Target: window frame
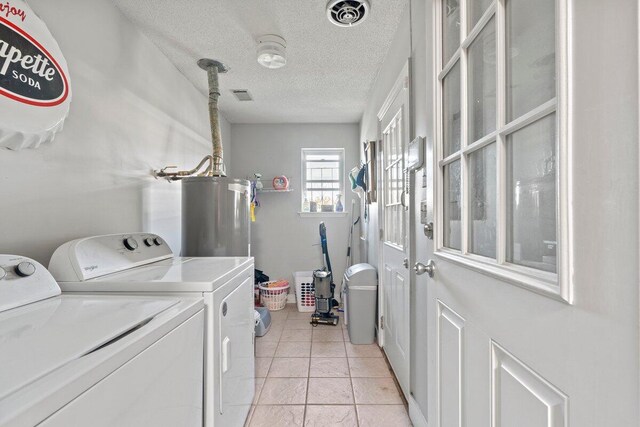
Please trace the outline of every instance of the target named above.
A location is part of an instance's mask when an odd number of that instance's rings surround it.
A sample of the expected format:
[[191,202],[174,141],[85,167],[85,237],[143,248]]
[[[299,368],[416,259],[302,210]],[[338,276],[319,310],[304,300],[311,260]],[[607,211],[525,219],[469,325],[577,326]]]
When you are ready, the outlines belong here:
[[[346,196],[345,191],[345,148],[301,148],[301,184],[300,201],[298,213],[302,216],[318,217],[321,216],[343,216],[347,214],[347,206],[345,200]],[[338,180],[339,184],[339,188],[338,192],[342,195],[342,201],[344,209],[342,212],[307,212],[303,211],[303,207],[305,195],[308,190],[306,187],[307,182],[306,171],[307,155],[313,155],[328,154],[339,155],[339,166],[338,168],[339,176]]]
[[[434,5],[434,83],[436,123],[435,168],[434,229],[435,255],[473,270],[558,300],[571,304],[573,300],[572,272],[571,181],[571,153],[572,147],[569,94],[570,90],[569,81],[571,58],[569,34],[570,12],[567,0],[555,0],[556,50],[556,97],[507,123],[506,34],[506,0],[494,0],[473,28],[468,28],[468,0],[460,0],[460,44],[448,62],[443,64],[443,7],[446,0],[435,0]],[[556,150],[557,154],[556,203],[557,273],[552,273],[506,262],[507,189],[506,149],[508,136],[552,113],[556,113]],[[496,259],[469,253],[469,155],[493,143],[496,143],[497,196],[496,241]],[[496,130],[476,141],[468,143],[468,62],[469,48],[492,18],[495,18],[496,56]],[[444,167],[457,160],[461,161],[462,216],[461,221],[461,251],[444,247]],[[444,78],[457,63],[460,63],[461,107],[461,149],[444,158],[444,102],[443,98]]]
[[[404,199],[407,189],[407,181],[408,173],[405,169],[405,144],[407,128],[405,124],[405,107],[403,106],[396,114],[385,129],[381,129],[381,144],[383,152],[381,167],[384,193],[382,206],[384,222],[382,237],[383,243],[401,251],[405,250],[407,243],[407,222],[406,217],[407,209]],[[389,135],[397,130],[391,137],[391,141],[385,140],[385,135],[389,130]],[[398,175],[394,181],[389,175],[393,175],[393,170]],[[397,202],[391,202],[394,198]]]

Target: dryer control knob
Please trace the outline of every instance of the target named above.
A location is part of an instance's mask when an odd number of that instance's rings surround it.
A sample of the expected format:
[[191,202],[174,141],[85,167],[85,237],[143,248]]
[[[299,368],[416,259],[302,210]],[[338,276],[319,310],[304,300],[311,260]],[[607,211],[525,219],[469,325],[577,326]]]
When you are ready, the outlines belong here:
[[138,248],[138,243],[133,237],[129,237],[123,240],[124,245],[128,250],[132,251]]
[[148,237],[144,239],[144,242],[147,247],[150,247],[154,245],[154,240],[150,237]]
[[164,243],[162,239],[159,237],[155,237],[154,239],[154,243],[158,246],[162,245]]
[[16,266],[15,271],[19,276],[26,277],[33,275],[35,273],[36,269],[35,265],[30,262],[26,261],[20,263]]
[[0,280],[4,279],[7,273],[5,269],[1,267],[0,268]]

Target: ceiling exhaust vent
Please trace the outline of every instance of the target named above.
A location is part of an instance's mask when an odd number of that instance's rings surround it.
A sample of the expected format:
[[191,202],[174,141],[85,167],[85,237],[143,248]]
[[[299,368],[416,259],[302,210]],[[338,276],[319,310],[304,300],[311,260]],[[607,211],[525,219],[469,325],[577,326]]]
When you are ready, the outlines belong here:
[[330,0],[327,5],[327,18],[334,24],[341,27],[351,27],[359,24],[365,20],[368,16],[370,11],[370,5],[368,0]]
[[239,101],[253,101],[253,99],[250,93],[246,90],[231,90],[231,91]]

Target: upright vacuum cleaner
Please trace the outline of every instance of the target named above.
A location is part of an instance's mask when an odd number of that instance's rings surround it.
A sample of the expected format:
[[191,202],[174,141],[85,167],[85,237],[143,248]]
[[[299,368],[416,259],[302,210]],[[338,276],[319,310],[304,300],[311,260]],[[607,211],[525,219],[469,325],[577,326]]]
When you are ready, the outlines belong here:
[[332,313],[332,309],[334,305],[334,298],[335,284],[333,283],[332,270],[327,246],[326,227],[323,221],[321,222],[319,228],[324,264],[324,268],[313,271],[315,294],[315,304],[316,308],[311,318],[311,324],[315,326],[322,324],[337,326],[340,318]]

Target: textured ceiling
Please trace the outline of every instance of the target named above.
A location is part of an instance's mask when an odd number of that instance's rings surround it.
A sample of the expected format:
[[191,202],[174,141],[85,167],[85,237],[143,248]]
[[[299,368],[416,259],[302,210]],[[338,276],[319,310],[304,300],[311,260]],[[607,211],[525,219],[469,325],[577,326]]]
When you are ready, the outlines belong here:
[[[231,123],[358,122],[364,109],[366,97],[395,33],[407,0],[373,0],[369,18],[354,28],[339,28],[326,19],[326,0],[114,0],[120,9],[149,36],[177,67],[203,93],[207,92],[206,72],[197,67],[196,60],[202,57],[209,57],[223,61],[232,70],[220,77],[222,93],[219,109]],[[287,64],[283,69],[269,70],[256,63],[256,37],[264,34],[280,34],[287,42]],[[230,93],[230,89],[247,89],[254,98],[254,102],[240,102]]]

